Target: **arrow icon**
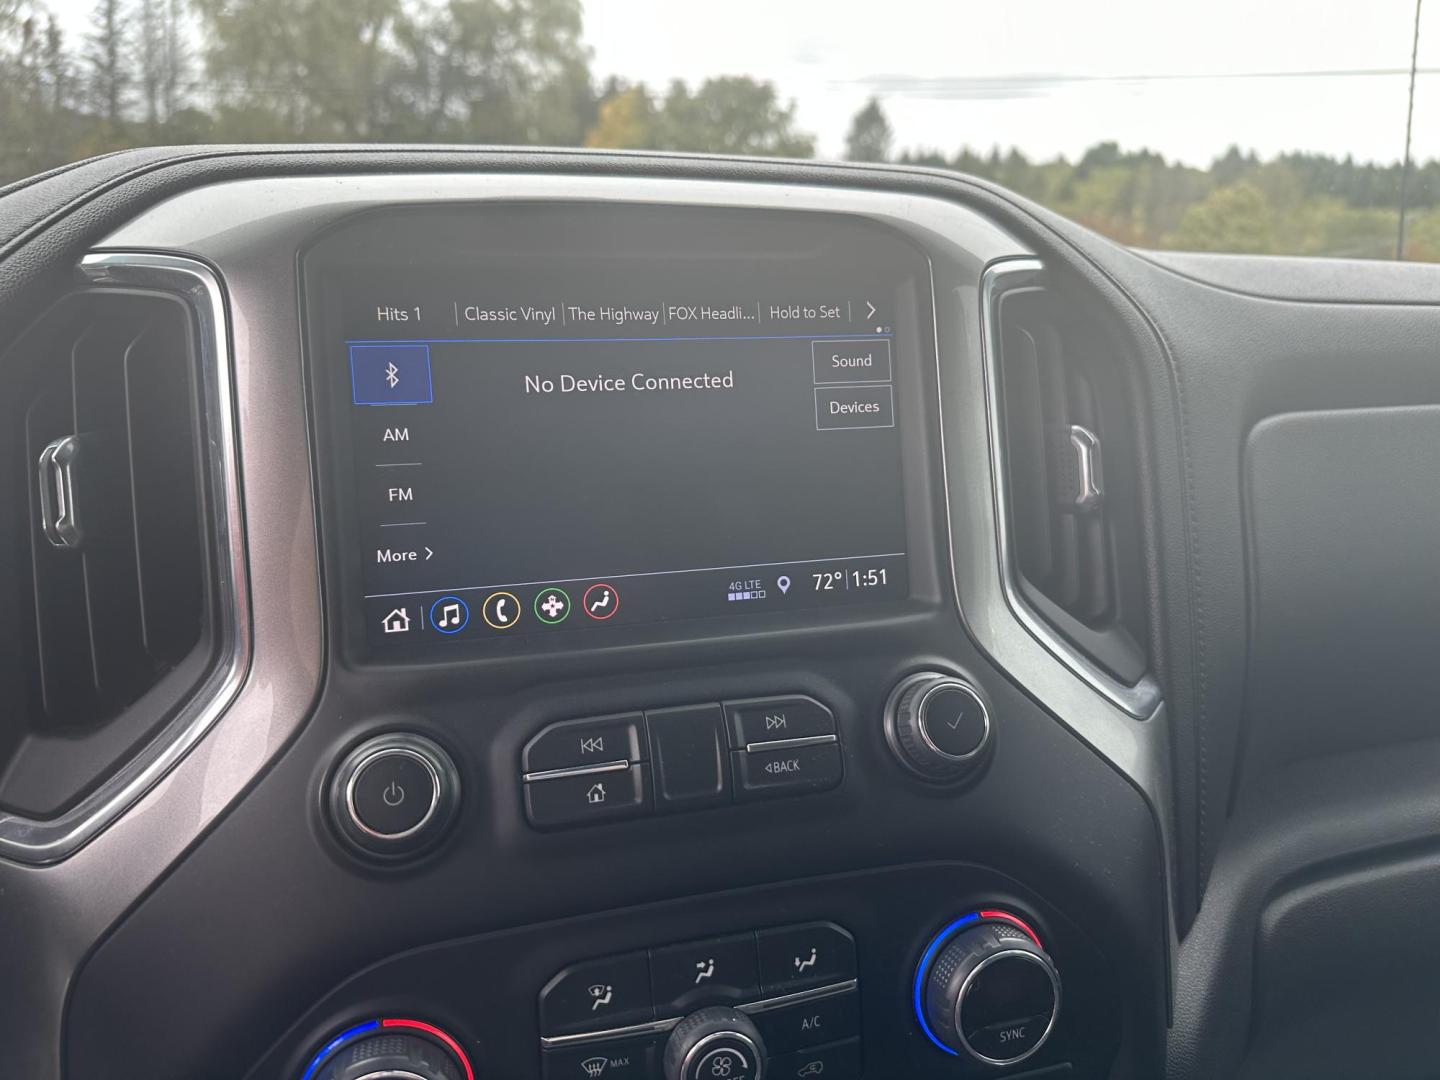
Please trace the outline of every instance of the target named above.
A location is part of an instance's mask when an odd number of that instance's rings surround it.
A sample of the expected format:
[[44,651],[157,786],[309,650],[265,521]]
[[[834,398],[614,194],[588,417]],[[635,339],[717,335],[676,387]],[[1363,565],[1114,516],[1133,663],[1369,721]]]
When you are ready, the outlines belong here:
[[866,303],[868,310],[867,317],[866,315],[867,320],[872,319],[876,316],[877,312],[875,305],[867,300]]
[[434,556],[435,552],[427,546],[425,547],[426,553],[426,561],[428,561]]

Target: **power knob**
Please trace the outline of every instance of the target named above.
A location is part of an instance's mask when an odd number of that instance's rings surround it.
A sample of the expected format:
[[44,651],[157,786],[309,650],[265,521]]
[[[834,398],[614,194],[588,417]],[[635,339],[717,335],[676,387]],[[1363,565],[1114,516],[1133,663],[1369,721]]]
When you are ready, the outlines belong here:
[[328,811],[338,834],[355,853],[376,860],[396,861],[415,857],[436,845],[445,835],[459,810],[460,776],[449,754],[430,738],[406,732],[398,732],[368,739],[341,758],[329,781]]
[[885,726],[887,741],[902,765],[920,778],[937,783],[955,782],[965,777],[978,765],[990,743],[992,730],[989,711],[981,695],[971,684],[955,676],[932,672],[911,675],[899,684],[892,693],[886,707]]

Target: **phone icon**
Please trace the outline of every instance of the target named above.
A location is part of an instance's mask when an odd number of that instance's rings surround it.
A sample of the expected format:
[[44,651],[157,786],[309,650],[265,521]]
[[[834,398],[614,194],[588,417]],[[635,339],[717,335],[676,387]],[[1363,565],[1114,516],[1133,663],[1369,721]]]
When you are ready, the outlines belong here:
[[518,623],[521,612],[519,600],[515,595],[507,591],[500,591],[491,594],[487,597],[482,608],[482,614],[486,622],[491,628],[499,630],[509,629]]

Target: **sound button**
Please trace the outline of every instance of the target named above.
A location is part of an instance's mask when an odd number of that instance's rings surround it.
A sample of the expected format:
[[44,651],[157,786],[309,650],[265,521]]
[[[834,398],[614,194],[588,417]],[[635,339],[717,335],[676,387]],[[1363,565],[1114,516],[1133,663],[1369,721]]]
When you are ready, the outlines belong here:
[[482,617],[491,628],[499,630],[507,630],[518,624],[521,614],[520,602],[514,594],[506,591],[499,591],[488,595],[482,607]]

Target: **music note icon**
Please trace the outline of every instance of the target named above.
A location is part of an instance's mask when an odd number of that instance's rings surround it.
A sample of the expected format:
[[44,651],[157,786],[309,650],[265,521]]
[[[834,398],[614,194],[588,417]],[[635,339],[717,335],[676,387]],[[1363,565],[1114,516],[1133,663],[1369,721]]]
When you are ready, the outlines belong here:
[[437,631],[448,635],[458,633],[468,625],[470,614],[468,606],[462,599],[454,596],[445,596],[435,601],[430,608],[430,622]]

